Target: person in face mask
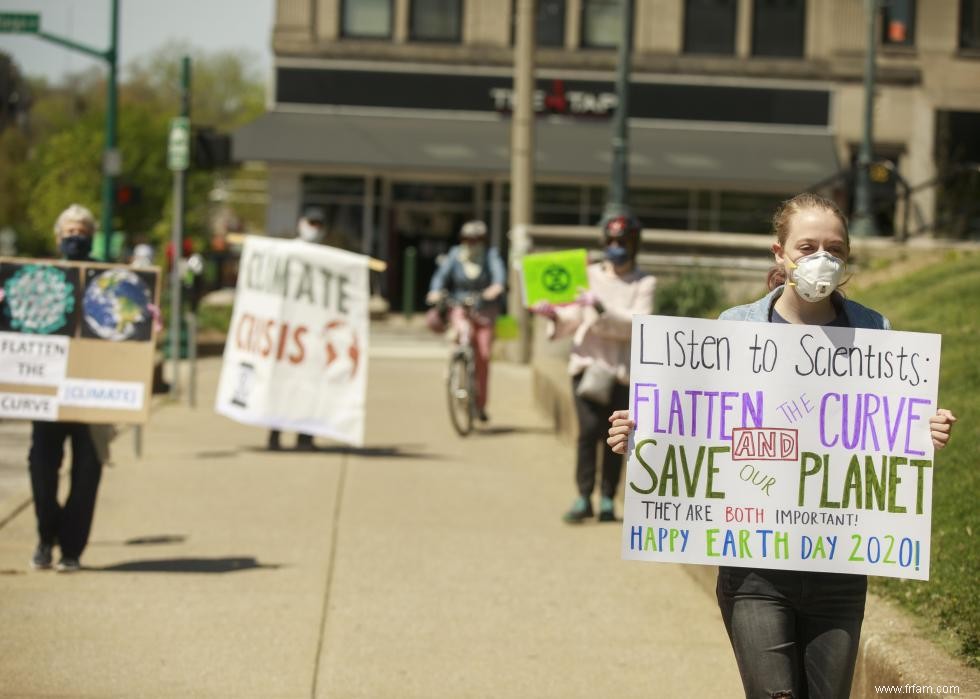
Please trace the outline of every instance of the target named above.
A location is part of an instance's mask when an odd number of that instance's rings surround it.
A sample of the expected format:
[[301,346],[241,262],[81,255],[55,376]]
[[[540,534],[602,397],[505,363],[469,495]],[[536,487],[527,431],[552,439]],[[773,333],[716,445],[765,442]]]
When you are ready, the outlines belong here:
[[95,225],[94,217],[88,209],[77,204],[71,204],[57,219],[54,230],[59,252],[63,259],[75,261],[86,261],[90,259]]
[[[303,214],[296,224],[297,239],[310,243],[319,244],[323,243],[325,238],[325,211],[319,206],[310,206],[305,208]],[[315,446],[312,435],[300,433],[297,437],[295,447],[296,451],[315,451]],[[267,440],[267,449],[271,451],[278,451],[282,449],[281,442],[281,432],[277,430],[270,430]]]
[[[861,575],[731,567],[720,566],[716,594],[722,617],[735,654],[746,697],[779,696],[849,697],[865,606],[867,578]],[[769,293],[758,301],[724,311],[719,319],[877,329],[891,329],[888,320],[878,312],[846,298],[839,292],[850,247],[846,218],[831,200],[806,192],[783,203],[772,218],[777,241],[771,246],[776,264],[768,274]],[[633,423],[626,409],[611,414],[607,443],[618,453],[625,453]],[[934,447],[941,450],[947,444],[956,417],[949,410],[941,409],[928,421]]]
[[[592,497],[597,482],[597,446],[605,439],[606,417],[614,406],[626,404],[628,391],[630,344],[633,314],[652,314],[656,278],[637,269],[636,260],[642,227],[639,221],[630,216],[614,216],[603,222],[601,240],[603,260],[588,267],[589,289],[580,294],[576,303],[560,307],[541,302],[529,310],[548,319],[547,334],[550,339],[572,337],[572,348],[568,365],[578,424],[575,476],[578,495],[563,518],[567,523],[578,524],[594,516]],[[623,458],[604,447],[597,519],[602,522],[615,522],[614,502],[622,472]]]
[[297,237],[305,242],[314,243],[323,243],[325,235],[324,221],[325,217],[323,209],[315,206],[311,206],[306,208],[303,215],[299,220],[297,224]]
[[[482,422],[488,422],[487,411],[489,372],[496,319],[499,312],[499,302],[505,289],[506,271],[497,248],[487,245],[487,226],[482,220],[473,220],[465,223],[460,230],[460,244],[451,248],[432,277],[425,302],[435,306],[449,293],[457,302],[473,296],[479,299],[472,315],[468,316],[462,307],[455,305],[449,313],[449,320],[459,336],[465,324],[469,323],[470,335],[475,357],[475,365],[477,417]],[[436,307],[427,314],[427,322],[433,331],[440,332],[445,329]]]
[[[61,557],[57,567],[59,572],[72,572],[80,569],[80,557],[87,543],[93,519],[97,493],[102,471],[102,459],[91,426],[85,423],[33,421],[28,459],[38,536],[38,542],[30,563],[35,570],[52,568],[54,547],[60,547]],[[91,212],[83,206],[73,204],[60,214],[54,227],[55,239],[61,258],[73,261],[89,261],[96,221]],[[59,471],[63,460],[66,440],[71,442],[72,463],[69,494],[63,505],[58,500]]]

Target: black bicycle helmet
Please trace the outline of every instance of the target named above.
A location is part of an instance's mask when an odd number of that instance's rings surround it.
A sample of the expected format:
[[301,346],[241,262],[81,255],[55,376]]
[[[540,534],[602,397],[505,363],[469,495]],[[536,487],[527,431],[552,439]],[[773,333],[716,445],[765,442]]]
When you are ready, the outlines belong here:
[[613,240],[621,241],[627,246],[635,250],[638,246],[642,225],[638,219],[630,215],[618,215],[610,218],[603,223],[603,235],[604,241],[608,243]]

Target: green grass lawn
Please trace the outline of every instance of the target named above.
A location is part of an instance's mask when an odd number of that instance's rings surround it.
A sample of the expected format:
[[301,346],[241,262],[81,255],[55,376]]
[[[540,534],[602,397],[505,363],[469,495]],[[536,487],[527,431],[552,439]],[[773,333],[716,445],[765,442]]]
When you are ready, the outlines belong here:
[[872,577],[872,591],[894,600],[937,629],[941,638],[953,639],[958,650],[973,667],[980,667],[980,516],[980,467],[977,450],[980,443],[980,289],[980,254],[950,254],[943,262],[865,289],[850,289],[848,296],[885,314],[895,329],[942,334],[942,350],[939,405],[951,409],[959,418],[949,447],[936,455],[934,472],[931,573],[929,582]]

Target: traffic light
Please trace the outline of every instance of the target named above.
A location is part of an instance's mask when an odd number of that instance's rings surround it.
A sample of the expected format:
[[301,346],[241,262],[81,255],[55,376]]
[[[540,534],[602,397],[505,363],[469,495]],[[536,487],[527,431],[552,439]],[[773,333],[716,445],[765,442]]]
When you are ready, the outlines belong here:
[[226,134],[217,133],[212,127],[199,127],[194,130],[192,156],[192,162],[195,169],[210,170],[229,166],[231,162],[231,150],[230,137]]
[[115,190],[115,204],[121,208],[132,205],[138,205],[141,203],[142,195],[141,187],[127,183],[117,183]]

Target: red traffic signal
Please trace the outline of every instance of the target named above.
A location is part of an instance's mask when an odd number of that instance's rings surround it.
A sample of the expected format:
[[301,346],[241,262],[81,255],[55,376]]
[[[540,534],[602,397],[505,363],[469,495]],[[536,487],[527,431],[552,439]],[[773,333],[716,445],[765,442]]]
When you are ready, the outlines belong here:
[[115,203],[121,207],[131,205],[138,205],[141,201],[142,192],[140,187],[135,185],[124,183],[116,184],[115,193]]

